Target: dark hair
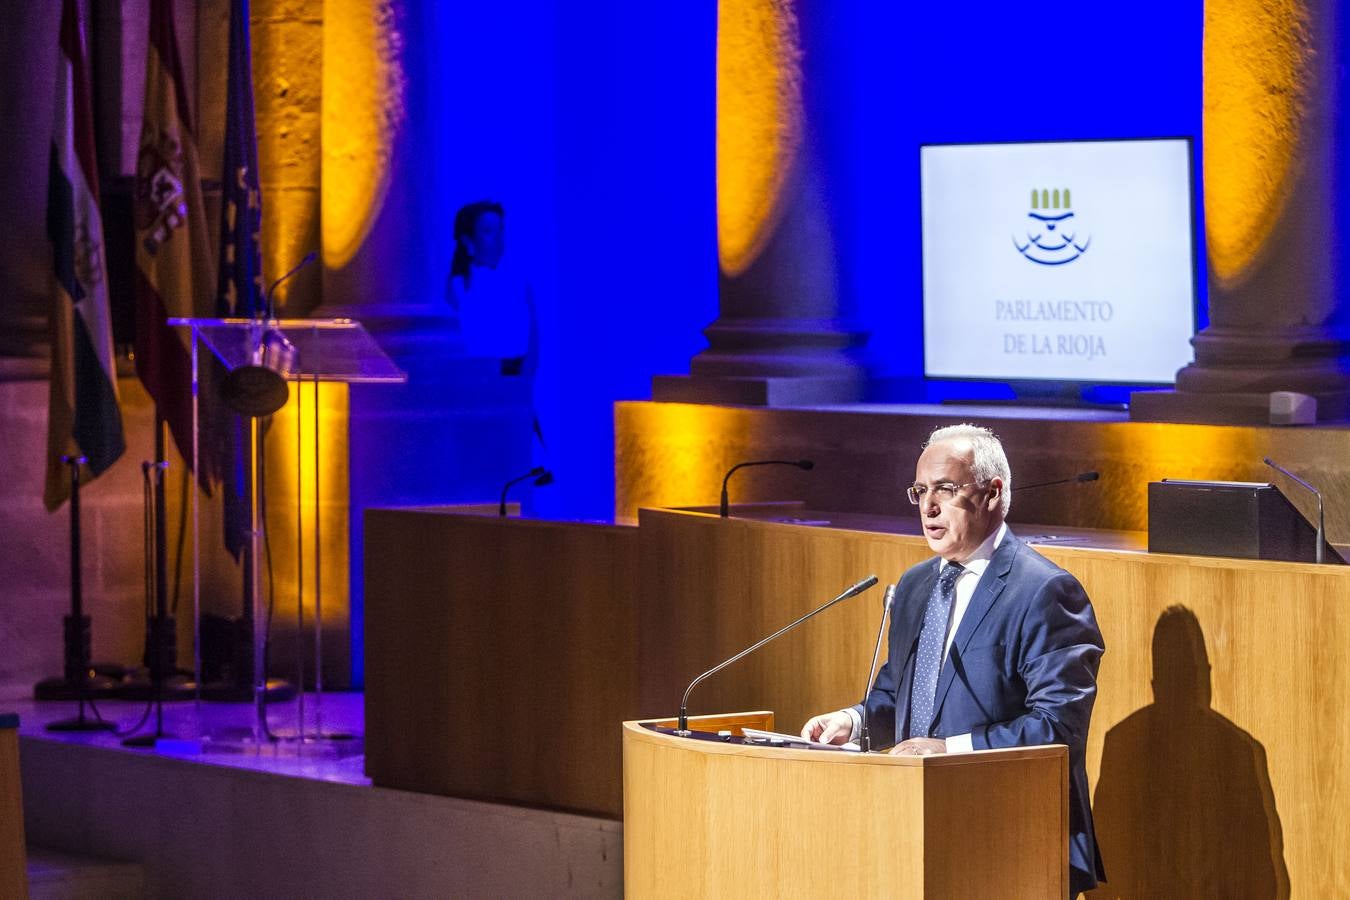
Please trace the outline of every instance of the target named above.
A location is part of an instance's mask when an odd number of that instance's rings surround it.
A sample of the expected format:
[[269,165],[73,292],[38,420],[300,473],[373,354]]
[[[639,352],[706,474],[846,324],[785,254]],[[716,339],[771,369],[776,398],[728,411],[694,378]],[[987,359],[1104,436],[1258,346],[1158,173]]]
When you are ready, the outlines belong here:
[[500,203],[488,200],[481,200],[464,205],[459,209],[454,218],[453,233],[456,243],[450,270],[450,277],[461,276],[467,283],[470,278],[470,258],[464,243],[464,238],[471,236],[479,218],[486,213],[494,213],[504,218],[504,210]]

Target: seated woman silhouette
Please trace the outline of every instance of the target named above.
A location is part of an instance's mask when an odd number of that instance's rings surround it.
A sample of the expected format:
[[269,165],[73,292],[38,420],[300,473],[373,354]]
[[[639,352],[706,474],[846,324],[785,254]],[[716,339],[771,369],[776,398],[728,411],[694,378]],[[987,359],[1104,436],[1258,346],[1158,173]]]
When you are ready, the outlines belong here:
[[456,213],[453,229],[456,244],[447,285],[447,300],[457,314],[466,355],[499,359],[502,375],[533,375],[537,361],[537,326],[532,297],[527,282],[521,274],[502,262],[504,247],[504,209],[499,203],[484,200],[465,205]]

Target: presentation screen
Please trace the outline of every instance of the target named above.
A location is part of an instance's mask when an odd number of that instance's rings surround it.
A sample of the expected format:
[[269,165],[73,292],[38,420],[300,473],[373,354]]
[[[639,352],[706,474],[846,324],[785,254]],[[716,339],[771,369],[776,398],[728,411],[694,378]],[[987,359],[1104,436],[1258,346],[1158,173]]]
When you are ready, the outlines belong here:
[[1191,361],[1195,313],[1195,284],[1190,140],[1175,139],[940,145],[920,147],[924,355],[928,377],[1020,381],[1149,384],[1172,383],[1178,370]]

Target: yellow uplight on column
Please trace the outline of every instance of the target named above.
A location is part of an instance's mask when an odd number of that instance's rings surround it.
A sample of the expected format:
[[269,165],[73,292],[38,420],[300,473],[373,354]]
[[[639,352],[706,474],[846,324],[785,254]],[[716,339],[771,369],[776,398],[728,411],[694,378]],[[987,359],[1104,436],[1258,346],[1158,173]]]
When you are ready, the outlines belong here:
[[1306,0],[1207,0],[1205,5],[1203,157],[1207,245],[1212,271],[1222,287],[1240,284],[1280,221],[1299,174],[1296,164],[1308,122],[1308,99],[1313,93],[1315,73]]
[[798,23],[791,0],[720,0],[718,5],[716,166],[719,258],[723,271],[731,275],[742,273],[757,256],[781,214],[780,194],[800,148],[803,130],[801,51]]
[[329,627],[345,628],[349,615],[348,567],[349,425],[349,393],[347,384],[300,381],[290,383],[290,400],[273,418],[268,434],[268,511],[277,580],[282,597],[302,596],[306,620],[312,622],[315,612],[315,587],[321,584],[324,619]]
[[324,265],[339,269],[352,259],[373,226],[388,189],[394,150],[404,115],[404,84],[400,60],[401,40],[396,21],[395,0],[326,0],[324,7],[321,230]]

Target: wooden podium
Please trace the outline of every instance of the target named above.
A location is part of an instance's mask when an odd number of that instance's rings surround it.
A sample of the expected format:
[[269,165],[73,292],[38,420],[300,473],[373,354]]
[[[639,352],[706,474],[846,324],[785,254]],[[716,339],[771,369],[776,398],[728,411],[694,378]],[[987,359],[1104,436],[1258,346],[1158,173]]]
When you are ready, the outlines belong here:
[[[773,729],[772,712],[691,718],[704,739],[669,734],[674,720],[623,723],[625,896],[633,897],[741,896],[976,897],[1064,898],[1068,896],[1068,757],[1064,746],[1032,747],[944,756],[909,757],[773,747],[739,742],[740,727]],[[733,731],[730,739],[707,738],[722,729]]]

